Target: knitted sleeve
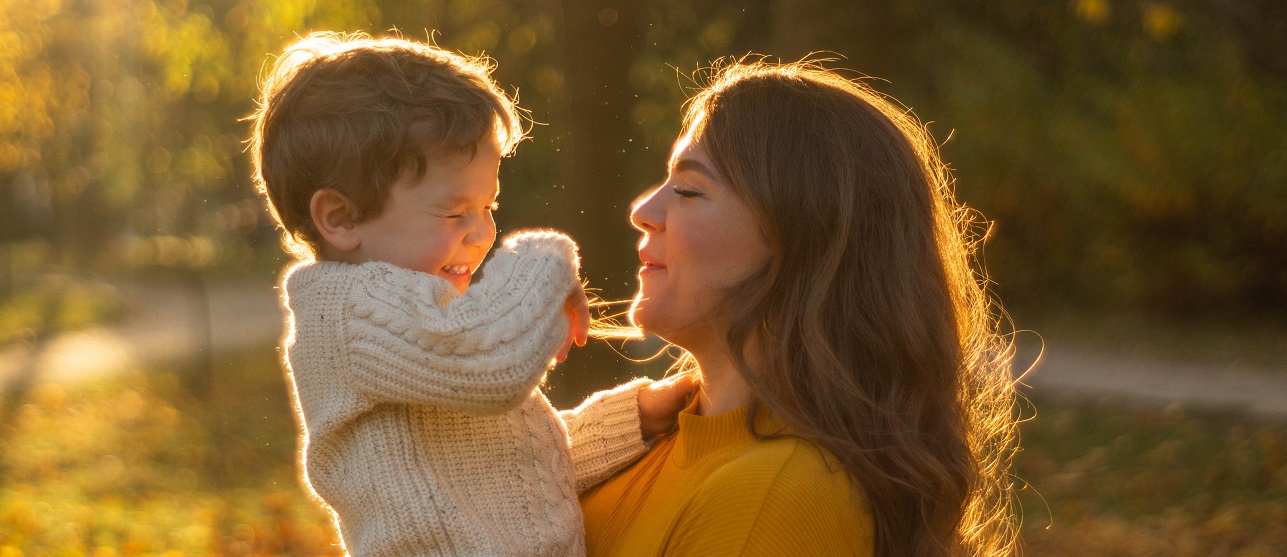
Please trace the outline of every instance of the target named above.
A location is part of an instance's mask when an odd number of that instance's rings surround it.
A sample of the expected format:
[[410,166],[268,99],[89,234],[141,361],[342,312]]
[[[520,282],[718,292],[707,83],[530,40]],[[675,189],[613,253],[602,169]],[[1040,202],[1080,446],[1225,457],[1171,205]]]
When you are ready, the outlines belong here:
[[558,413],[567,427],[573,469],[576,477],[576,489],[579,494],[601,482],[642,455],[648,448],[642,440],[638,407],[638,397],[639,389],[651,383],[650,379],[640,378],[621,385],[613,389],[599,392],[589,397],[577,408]]
[[346,337],[357,387],[378,402],[426,404],[474,414],[496,414],[508,411],[525,401],[543,378],[569,329],[561,306],[578,279],[576,245],[565,235],[551,232],[528,232],[510,237],[485,266],[483,279],[462,295],[445,303],[450,285],[436,277],[387,265],[363,266],[370,271],[355,284],[346,306]]

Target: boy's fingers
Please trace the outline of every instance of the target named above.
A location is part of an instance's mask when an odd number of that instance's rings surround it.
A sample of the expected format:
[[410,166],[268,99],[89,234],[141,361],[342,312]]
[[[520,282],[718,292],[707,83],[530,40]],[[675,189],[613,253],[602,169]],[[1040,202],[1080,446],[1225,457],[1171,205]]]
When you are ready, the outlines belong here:
[[570,351],[572,338],[570,334],[563,342],[557,355],[556,356],[556,361],[561,362],[565,361]]
[[572,311],[574,334],[574,340],[577,346],[584,346],[588,340],[588,332],[590,325],[589,303],[588,298],[582,289],[575,289],[571,295],[573,303]]
[[686,403],[690,396],[694,394],[698,388],[699,384],[694,377],[688,374],[684,374],[672,378],[668,378],[667,384],[663,387],[670,392],[673,401],[680,404]]
[[684,392],[692,391],[698,387],[698,383],[692,375],[687,373],[664,378],[654,383],[654,388]]
[[567,336],[558,356],[558,361],[563,361],[569,352],[572,345],[583,346],[587,343],[590,320],[588,298],[578,283],[569,293],[565,300],[563,308],[569,328]]
[[588,307],[583,306],[577,315],[578,321],[575,331],[575,341],[578,346],[584,346],[588,339],[588,333],[590,325],[590,319],[588,311]]

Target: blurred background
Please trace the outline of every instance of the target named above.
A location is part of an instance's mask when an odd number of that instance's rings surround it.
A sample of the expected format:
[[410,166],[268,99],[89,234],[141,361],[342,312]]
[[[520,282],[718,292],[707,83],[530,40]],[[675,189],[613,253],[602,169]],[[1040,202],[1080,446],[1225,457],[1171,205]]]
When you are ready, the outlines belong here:
[[[813,53],[899,100],[927,123],[956,174],[958,197],[992,222],[984,256],[992,286],[1013,321],[1024,385],[1022,450],[1013,466],[1028,555],[1281,555],[1287,552],[1287,132],[1287,4],[1274,0],[797,0],[563,0],[0,0],[0,551],[0,555],[335,555],[340,553],[326,517],[297,481],[295,422],[281,378],[276,277],[288,260],[252,186],[245,148],[258,80],[272,54],[311,30],[390,32],[496,60],[495,78],[532,113],[531,139],[502,164],[501,233],[529,226],[560,227],[579,240],[589,283],[607,301],[633,295],[637,236],[626,223],[631,200],[664,176],[664,162],[679,128],[680,106],[714,60],[753,52],[790,62]],[[658,341],[591,345],[554,372],[546,391],[560,408],[633,375],[661,375],[669,363]]]

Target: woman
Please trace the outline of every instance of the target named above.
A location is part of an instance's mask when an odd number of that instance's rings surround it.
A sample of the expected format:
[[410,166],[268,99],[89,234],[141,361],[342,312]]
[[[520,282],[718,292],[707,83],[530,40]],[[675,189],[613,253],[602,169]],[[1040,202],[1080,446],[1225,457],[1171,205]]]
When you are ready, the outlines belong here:
[[700,374],[701,389],[692,406],[680,415],[677,430],[641,460],[583,496],[589,555],[995,555],[1010,552],[1015,538],[1006,473],[1014,442],[1013,389],[1009,374],[1010,346],[996,333],[997,319],[973,263],[968,213],[953,200],[949,176],[929,136],[913,118],[867,87],[809,63],[725,66],[690,102],[665,183],[637,202],[630,218],[642,233],[640,287],[631,315],[633,324],[684,349],[687,369]]

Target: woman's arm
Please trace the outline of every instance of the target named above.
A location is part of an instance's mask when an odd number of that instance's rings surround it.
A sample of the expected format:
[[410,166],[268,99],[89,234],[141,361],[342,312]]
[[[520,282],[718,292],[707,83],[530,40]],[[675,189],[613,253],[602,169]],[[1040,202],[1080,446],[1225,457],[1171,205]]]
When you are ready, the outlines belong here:
[[552,232],[531,232],[514,236],[498,249],[485,267],[483,279],[458,298],[450,285],[436,277],[387,265],[368,266],[367,273],[352,288],[345,308],[347,340],[359,390],[381,402],[428,404],[475,414],[494,414],[508,411],[526,400],[544,376],[569,331],[561,307],[574,287],[578,287],[576,246],[568,237]]

